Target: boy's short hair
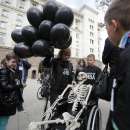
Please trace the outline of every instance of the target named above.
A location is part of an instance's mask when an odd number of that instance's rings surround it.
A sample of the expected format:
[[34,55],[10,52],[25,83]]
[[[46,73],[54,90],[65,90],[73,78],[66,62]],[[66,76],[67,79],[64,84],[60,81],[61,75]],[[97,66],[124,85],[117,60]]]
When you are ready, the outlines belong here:
[[89,58],[93,58],[95,61],[95,55],[94,54],[90,54],[87,56],[87,60]]
[[110,5],[105,15],[105,19],[104,17],[105,22],[109,23],[108,24],[110,23],[112,19],[118,20],[121,24],[121,25],[125,30],[129,30],[130,28],[130,0],[114,0]]

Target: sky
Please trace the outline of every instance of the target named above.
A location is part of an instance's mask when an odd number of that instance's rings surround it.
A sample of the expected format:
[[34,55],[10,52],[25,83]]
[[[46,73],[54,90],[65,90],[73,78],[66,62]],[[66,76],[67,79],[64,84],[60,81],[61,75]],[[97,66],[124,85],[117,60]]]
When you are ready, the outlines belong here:
[[77,8],[81,7],[83,4],[86,4],[93,8],[97,8],[95,6],[95,0],[59,0],[57,1],[62,2],[70,6],[70,7]]
[[[67,5],[68,6],[72,7],[70,8],[78,9],[84,4],[86,4],[90,7],[97,10],[96,7],[95,0],[56,0]],[[100,21],[104,22],[103,16],[104,18],[102,10],[101,12],[100,12],[99,13],[99,21],[102,22]]]

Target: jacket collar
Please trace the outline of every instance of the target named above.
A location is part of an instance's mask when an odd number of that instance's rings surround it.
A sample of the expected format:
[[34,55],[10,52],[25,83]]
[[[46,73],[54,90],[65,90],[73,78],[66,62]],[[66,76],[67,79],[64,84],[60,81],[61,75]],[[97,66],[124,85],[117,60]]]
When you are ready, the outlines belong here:
[[130,31],[129,31],[125,33],[122,38],[119,45],[119,48],[126,48],[129,44],[130,46]]

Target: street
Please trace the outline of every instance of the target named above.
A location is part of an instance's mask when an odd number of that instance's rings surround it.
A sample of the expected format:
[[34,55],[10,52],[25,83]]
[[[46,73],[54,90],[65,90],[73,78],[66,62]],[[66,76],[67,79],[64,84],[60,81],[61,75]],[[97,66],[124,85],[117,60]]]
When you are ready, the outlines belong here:
[[[31,80],[29,79],[27,83],[27,87],[24,90],[23,97],[24,95],[24,111],[22,112],[17,112],[16,115],[11,117],[8,124],[7,130],[27,130],[28,128],[29,123],[32,121],[40,121],[41,119],[42,110],[43,110],[45,102],[46,101],[42,100],[39,101],[36,96],[37,90],[39,88],[40,84],[35,80]],[[105,130],[105,127],[108,115],[109,107],[109,103],[102,100],[100,100],[99,105],[102,111],[102,130]]]

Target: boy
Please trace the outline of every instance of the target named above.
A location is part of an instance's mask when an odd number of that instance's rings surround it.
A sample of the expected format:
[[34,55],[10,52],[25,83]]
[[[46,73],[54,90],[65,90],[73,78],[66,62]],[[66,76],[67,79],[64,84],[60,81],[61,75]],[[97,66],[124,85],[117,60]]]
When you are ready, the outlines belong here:
[[123,49],[120,54],[119,59],[119,64],[117,68],[116,75],[116,85],[114,97],[114,108],[111,112],[112,118],[111,117],[112,128],[106,129],[109,130],[130,130],[130,96],[129,98],[130,92],[130,15],[130,0],[117,0],[113,2],[108,9],[105,15],[105,19],[106,27],[109,37],[110,40],[112,41],[113,45],[118,46]]
[[87,75],[87,82],[92,85],[94,85],[96,80],[99,75],[101,71],[101,69],[95,65],[95,55],[93,54],[89,54],[87,57],[87,65],[84,70],[84,71]]
[[[95,55],[93,54],[89,54],[87,57],[87,64],[84,68],[83,73],[84,71],[87,75],[87,82],[86,80],[85,84],[89,84],[94,85],[97,78],[101,72],[101,69],[95,65]],[[83,125],[81,125],[81,130],[85,130],[87,128],[88,114],[88,112],[89,114],[91,109],[94,105],[98,105],[98,98],[94,95],[96,94],[92,93],[89,101],[89,106],[85,112],[83,113],[87,116],[85,116],[83,121]]]

